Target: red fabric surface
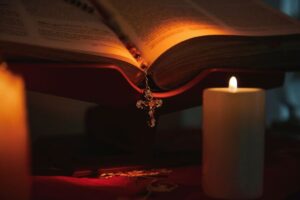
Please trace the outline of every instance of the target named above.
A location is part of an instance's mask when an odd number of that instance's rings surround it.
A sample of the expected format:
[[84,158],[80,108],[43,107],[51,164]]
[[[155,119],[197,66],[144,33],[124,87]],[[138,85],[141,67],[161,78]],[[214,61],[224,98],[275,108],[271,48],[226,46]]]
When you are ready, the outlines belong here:
[[[97,178],[77,178],[65,176],[33,176],[33,183],[32,200],[81,200],[86,199],[90,200],[103,199],[108,200],[112,199],[123,200],[134,200],[141,199],[147,192],[146,187],[152,180],[145,178],[127,177]],[[266,146],[264,188],[264,193],[261,199],[270,200],[296,199],[298,198],[289,198],[295,194],[299,195],[300,189],[300,145],[299,141],[291,140],[285,140],[280,138],[276,139],[268,140]],[[150,196],[149,200],[177,199],[184,200],[211,199],[204,195],[201,186],[201,165],[185,166],[170,169],[173,171],[167,176],[162,178],[179,186],[171,192],[160,193],[162,192],[155,192]]]
[[[74,200],[81,200],[86,199],[93,200],[106,199],[104,200],[116,199],[125,200],[134,199],[138,199],[144,196],[146,192],[146,186],[150,183],[149,179],[126,177],[115,177],[106,179],[90,178],[78,178],[62,176],[35,176],[33,179],[33,200],[63,200],[67,199]],[[300,162],[291,160],[280,166],[275,164],[266,168],[265,177],[264,196],[260,199],[273,200],[278,200],[287,199],[288,196],[300,191],[300,173],[298,172],[300,168]],[[168,199],[183,200],[210,199],[203,194],[201,187],[201,166],[188,166],[174,169],[167,179],[169,182],[178,184],[178,188],[170,192],[160,193],[157,192],[153,193],[149,199],[158,200]]]
[[85,178],[78,178],[58,176],[48,177],[42,176],[38,176],[33,179],[34,184],[33,187],[33,199],[53,200],[66,199],[72,200],[81,199],[97,200],[102,199],[116,199],[121,196],[129,196],[138,193],[144,187],[144,183],[135,184],[127,178],[122,177],[118,177],[107,179]]
[[[87,199],[91,200],[108,199],[106,200],[115,199],[137,199],[143,197],[146,193],[146,187],[151,181],[151,179],[128,177],[114,177],[105,179],[105,178],[97,179],[99,178],[78,178],[62,176],[35,176],[33,179],[33,200],[61,200],[65,199],[76,200]],[[152,194],[150,199],[200,199],[203,195],[201,191],[201,170],[199,166],[190,166],[192,167],[177,168],[166,178],[169,182],[177,184],[179,187],[171,192],[160,193],[156,192]]]

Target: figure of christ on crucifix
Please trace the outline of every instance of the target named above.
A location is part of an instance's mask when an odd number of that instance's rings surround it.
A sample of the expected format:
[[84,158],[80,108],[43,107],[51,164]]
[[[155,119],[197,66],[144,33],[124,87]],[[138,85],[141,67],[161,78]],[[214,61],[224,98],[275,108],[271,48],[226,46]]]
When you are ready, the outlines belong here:
[[162,106],[162,100],[160,99],[153,98],[152,91],[151,93],[150,87],[147,86],[144,91],[144,100],[138,100],[136,104],[137,108],[145,110],[149,111],[148,112],[149,119],[148,122],[149,127],[154,128],[156,124],[155,114],[156,108],[158,108]]

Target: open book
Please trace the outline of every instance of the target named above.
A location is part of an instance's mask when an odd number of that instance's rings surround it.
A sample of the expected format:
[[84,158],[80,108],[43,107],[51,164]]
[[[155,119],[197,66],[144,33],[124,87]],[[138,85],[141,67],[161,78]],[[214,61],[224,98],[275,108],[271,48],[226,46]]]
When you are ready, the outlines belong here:
[[260,0],[229,0],[225,1],[211,0],[162,0],[158,1],[134,0],[95,0],[91,1],[75,0],[2,0],[0,4],[0,52],[7,60],[47,60],[51,61],[111,63],[120,67],[132,82],[138,85],[143,81],[145,69],[159,88],[164,89],[173,89],[188,82],[203,70],[209,68],[273,69],[282,69],[287,70],[300,69],[300,28],[299,23],[265,5]]

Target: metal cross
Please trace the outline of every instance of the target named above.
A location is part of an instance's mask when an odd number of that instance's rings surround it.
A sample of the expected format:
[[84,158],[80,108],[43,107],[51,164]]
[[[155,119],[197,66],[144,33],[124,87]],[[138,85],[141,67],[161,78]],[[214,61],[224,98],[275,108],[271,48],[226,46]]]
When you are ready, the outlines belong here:
[[155,117],[155,113],[156,109],[162,106],[163,101],[160,99],[153,98],[152,92],[151,92],[150,88],[147,83],[148,82],[146,79],[146,88],[144,91],[144,99],[146,100],[138,100],[136,104],[137,108],[142,109],[147,109],[148,111],[149,121],[148,119],[148,124],[151,128],[154,127],[155,127],[156,121]]

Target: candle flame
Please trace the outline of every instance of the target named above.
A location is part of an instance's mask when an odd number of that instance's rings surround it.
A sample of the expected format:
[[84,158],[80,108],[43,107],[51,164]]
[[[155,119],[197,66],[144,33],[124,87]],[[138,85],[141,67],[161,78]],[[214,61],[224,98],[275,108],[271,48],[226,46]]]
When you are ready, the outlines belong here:
[[230,91],[232,92],[236,92],[238,86],[237,85],[237,80],[235,76],[232,76],[229,81],[229,86],[228,86]]

